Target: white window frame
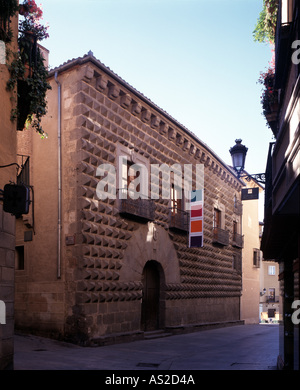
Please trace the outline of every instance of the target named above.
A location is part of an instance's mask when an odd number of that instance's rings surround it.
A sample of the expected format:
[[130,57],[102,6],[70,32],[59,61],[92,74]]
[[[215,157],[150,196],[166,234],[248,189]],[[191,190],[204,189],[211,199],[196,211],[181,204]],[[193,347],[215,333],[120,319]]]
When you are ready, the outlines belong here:
[[275,276],[276,272],[276,268],[275,265],[268,265],[268,275],[273,276]]

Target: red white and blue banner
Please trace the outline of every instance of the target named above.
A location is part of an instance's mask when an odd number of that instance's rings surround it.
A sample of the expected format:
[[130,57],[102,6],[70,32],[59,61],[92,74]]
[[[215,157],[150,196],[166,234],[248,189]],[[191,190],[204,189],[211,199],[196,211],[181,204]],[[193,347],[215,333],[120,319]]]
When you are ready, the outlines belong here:
[[204,194],[202,189],[200,190],[196,190],[191,192],[190,204],[189,235],[189,247],[203,247],[203,198]]

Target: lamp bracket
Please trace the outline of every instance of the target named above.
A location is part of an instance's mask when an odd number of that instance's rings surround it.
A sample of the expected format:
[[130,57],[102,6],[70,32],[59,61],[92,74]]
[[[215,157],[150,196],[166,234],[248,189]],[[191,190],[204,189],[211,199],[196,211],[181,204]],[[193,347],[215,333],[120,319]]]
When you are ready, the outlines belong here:
[[265,173],[260,173],[258,174],[245,174],[239,175],[239,178],[243,178],[249,182],[252,180],[254,180],[260,183],[266,184],[266,180]]

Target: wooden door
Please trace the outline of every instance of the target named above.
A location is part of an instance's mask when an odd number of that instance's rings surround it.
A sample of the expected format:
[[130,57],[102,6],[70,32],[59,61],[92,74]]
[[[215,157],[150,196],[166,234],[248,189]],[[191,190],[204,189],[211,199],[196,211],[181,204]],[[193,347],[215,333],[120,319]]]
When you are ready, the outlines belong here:
[[159,271],[154,261],[150,261],[146,263],[143,272],[143,292],[142,305],[141,322],[141,326],[142,330],[147,331],[155,330],[159,328],[159,318],[160,286],[160,276]]

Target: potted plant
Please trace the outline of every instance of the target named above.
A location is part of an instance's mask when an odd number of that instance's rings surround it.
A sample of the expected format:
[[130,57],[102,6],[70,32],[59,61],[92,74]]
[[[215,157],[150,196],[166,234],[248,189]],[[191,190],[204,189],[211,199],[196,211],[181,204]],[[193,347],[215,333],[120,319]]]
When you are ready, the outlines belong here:
[[46,91],[51,88],[47,80],[48,72],[44,64],[44,59],[38,46],[38,42],[48,37],[47,27],[42,25],[39,20],[42,18],[42,11],[36,4],[34,0],[27,0],[22,5],[21,11],[23,18],[19,23],[18,52],[13,54],[13,59],[9,65],[10,77],[7,84],[7,89],[13,91],[17,88],[17,106],[12,110],[11,117],[12,120],[17,119],[17,129],[22,130],[30,125],[45,138],[46,134],[42,128],[41,123],[41,119],[46,113]]
[[269,43],[273,44],[275,39],[276,24],[277,20],[277,16],[278,6],[279,0],[263,0],[263,8],[261,12],[257,21],[253,35],[254,41]]
[[34,0],[26,0],[21,6],[20,13],[24,18],[20,21],[19,26],[19,31],[24,35],[28,34],[31,35],[35,35],[38,41],[40,41],[49,37],[48,31],[48,26],[44,26],[41,21],[43,14],[42,9],[37,6]]
[[276,28],[277,16],[279,0],[263,0],[263,8],[257,21],[253,35],[254,41],[266,43],[271,46],[272,56],[269,66],[266,72],[261,72],[258,82],[263,85],[263,89],[261,97],[261,102],[263,110],[263,114],[267,121],[268,127],[270,127],[276,137],[277,131],[277,115],[279,107],[278,100],[278,92],[275,88],[275,58],[274,45]]
[[270,66],[266,72],[261,72],[260,77],[258,82],[263,85],[263,89],[261,97],[261,102],[263,110],[263,113],[266,119],[269,126],[272,130],[276,137],[276,131],[277,125],[276,123],[278,110],[279,106],[278,101],[278,92],[275,88],[274,83],[275,85],[275,74],[274,67]]

